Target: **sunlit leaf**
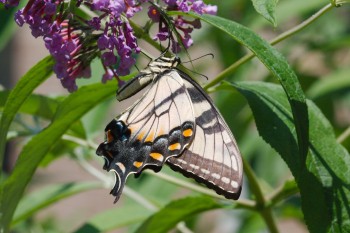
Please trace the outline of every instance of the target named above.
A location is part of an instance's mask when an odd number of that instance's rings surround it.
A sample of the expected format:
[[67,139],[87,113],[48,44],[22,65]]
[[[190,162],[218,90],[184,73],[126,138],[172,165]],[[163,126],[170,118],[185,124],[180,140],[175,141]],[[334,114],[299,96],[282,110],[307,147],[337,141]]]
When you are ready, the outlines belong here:
[[28,218],[37,212],[46,207],[63,199],[71,196],[88,190],[95,189],[101,187],[101,183],[65,183],[63,184],[57,184],[48,186],[24,196],[19,204],[17,209],[14,215],[14,220],[13,218],[12,225],[13,225],[24,219]]
[[310,144],[309,151],[305,166],[301,165],[298,156],[297,142],[294,124],[290,107],[282,89],[277,85],[259,82],[240,82],[233,85],[245,96],[253,112],[258,130],[263,139],[273,147],[281,156],[286,162],[295,178],[301,193],[302,207],[306,222],[310,231],[316,233],[323,232],[327,232],[332,229],[340,233],[342,228],[346,232],[350,230],[350,210],[347,203],[350,203],[350,155],[336,140],[334,133],[330,124],[317,107],[310,101],[307,102],[309,111],[310,133]]
[[24,101],[28,98],[35,88],[41,84],[45,80],[49,77],[53,70],[53,66],[54,62],[50,55],[42,60],[30,69],[21,79],[17,84],[8,97],[1,117],[0,126],[0,166],[3,160],[3,155],[5,148],[6,138],[9,127],[14,117]]
[[204,197],[190,197],[182,199],[177,200],[170,203],[149,218],[138,228],[137,233],[160,233],[167,232],[176,226],[177,223],[186,219],[196,214],[206,211],[223,207],[211,198],[202,196]]
[[96,214],[95,216],[88,220],[80,227],[73,233],[97,233],[104,232],[134,224],[139,223],[145,220],[152,212],[148,210],[139,205],[126,205],[128,206],[117,207],[113,206],[108,210],[104,212]]
[[267,20],[275,26],[276,26],[275,15],[275,10],[278,0],[252,0],[255,10],[260,14]]

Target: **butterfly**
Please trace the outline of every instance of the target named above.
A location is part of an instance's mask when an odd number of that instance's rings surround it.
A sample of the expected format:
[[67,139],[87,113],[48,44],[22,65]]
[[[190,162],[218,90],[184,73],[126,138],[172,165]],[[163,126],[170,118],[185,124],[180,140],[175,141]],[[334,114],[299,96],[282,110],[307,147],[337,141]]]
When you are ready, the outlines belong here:
[[153,61],[135,77],[118,90],[117,99],[121,101],[132,96],[143,89],[147,89],[141,98],[125,111],[110,122],[105,129],[105,141],[99,145],[96,153],[105,159],[104,169],[115,173],[115,184],[110,193],[116,197],[115,202],[119,199],[127,178],[131,174],[139,175],[146,167],[158,172],[166,162],[173,170],[178,171],[187,177],[193,178],[198,182],[203,184],[229,199],[238,199],[241,191],[243,169],[241,156],[236,142],[229,128],[210,98],[200,86],[184,72],[176,68],[180,62],[179,57],[169,57],[161,56]]

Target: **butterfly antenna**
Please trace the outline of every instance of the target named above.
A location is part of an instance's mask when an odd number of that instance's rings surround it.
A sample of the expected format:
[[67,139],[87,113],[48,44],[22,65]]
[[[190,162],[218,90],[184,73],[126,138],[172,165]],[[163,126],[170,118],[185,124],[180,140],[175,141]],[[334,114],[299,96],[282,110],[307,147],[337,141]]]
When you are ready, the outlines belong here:
[[182,68],[192,73],[203,77],[208,81],[209,80],[208,76],[205,75],[190,69],[188,69],[188,68],[183,66]]
[[134,65],[138,72],[140,72],[140,71],[137,65],[136,64]]
[[192,62],[200,59],[207,56],[211,56],[212,60],[214,58],[214,54],[210,53],[206,54],[191,60],[183,62],[181,63],[190,63],[188,62],[192,63]]
[[[181,62],[182,64],[185,63],[191,63],[191,64],[194,70],[193,62],[192,64],[192,62],[200,59],[207,56],[211,56],[213,60],[214,56],[214,54],[210,53],[209,53],[207,54],[206,54],[191,60],[183,62]],[[207,79],[208,80],[209,78],[205,75],[200,73],[193,70],[188,69],[188,68],[183,66],[183,68],[190,72],[203,77]]]
[[148,59],[149,57],[149,61],[147,65],[149,65],[154,59],[150,54],[143,50],[141,50],[142,55],[143,53]]

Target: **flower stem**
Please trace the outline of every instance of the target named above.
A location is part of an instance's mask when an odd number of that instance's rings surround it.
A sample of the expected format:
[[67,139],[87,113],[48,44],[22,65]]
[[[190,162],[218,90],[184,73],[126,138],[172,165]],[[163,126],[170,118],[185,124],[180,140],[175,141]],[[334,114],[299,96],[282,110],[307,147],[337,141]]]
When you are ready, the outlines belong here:
[[[300,31],[305,28],[309,25],[328,11],[334,7],[332,4],[327,4],[326,6],[321,9],[316,13],[309,18],[298,25],[287,31],[281,34],[272,40],[270,42],[271,45],[274,45],[280,42],[280,41],[284,40]],[[217,84],[221,81],[226,77],[231,74],[241,65],[249,61],[250,60],[256,56],[251,52],[248,53],[248,54],[244,56],[227,68],[217,75],[217,77],[203,87],[205,88],[203,89],[207,90],[211,87]]]
[[[222,196],[215,193],[213,191],[195,184],[179,179],[173,176],[170,176],[164,173],[165,172],[160,172],[156,173],[149,170],[145,170],[144,172],[153,176],[155,176],[166,181],[182,187],[184,187],[193,191],[210,196],[216,198],[224,200],[228,200]],[[245,200],[239,199],[241,200],[235,201],[235,208],[240,208],[244,209],[255,210],[255,202],[250,200]]]
[[243,159],[243,164],[245,173],[248,179],[249,184],[252,192],[255,195],[256,199],[256,207],[255,209],[260,213],[266,224],[268,228],[271,233],[278,233],[277,225],[273,216],[272,209],[268,204],[266,200],[259,184],[257,178],[249,164]]
[[337,138],[337,142],[340,143],[341,143],[347,139],[350,135],[350,127],[349,127]]
[[267,203],[272,207],[274,206],[281,201],[284,200],[289,197],[298,193],[299,193],[299,189],[295,181],[293,179],[293,185],[287,188],[285,188],[285,183],[283,184],[279,187],[274,190],[274,192],[266,197]]

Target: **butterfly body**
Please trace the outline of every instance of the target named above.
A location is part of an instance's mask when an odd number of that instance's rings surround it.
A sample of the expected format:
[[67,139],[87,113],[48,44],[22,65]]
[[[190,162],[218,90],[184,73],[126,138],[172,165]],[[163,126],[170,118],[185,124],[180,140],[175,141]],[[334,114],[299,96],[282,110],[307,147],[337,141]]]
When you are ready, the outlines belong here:
[[213,189],[219,194],[231,199],[238,199],[241,190],[242,174],[242,162],[238,148],[231,132],[208,95],[185,73],[177,69],[178,59],[161,57],[150,63],[148,68],[142,72],[118,91],[118,95],[124,99],[133,95],[145,87],[149,88],[138,101],[105,127],[107,141],[99,145],[97,154],[104,157],[106,161],[104,168],[108,171],[113,170],[116,174],[116,183],[111,193],[118,199],[129,174],[140,174],[144,168],[150,168],[158,172],[165,162],[174,170],[182,173],[186,176],[191,177]]

